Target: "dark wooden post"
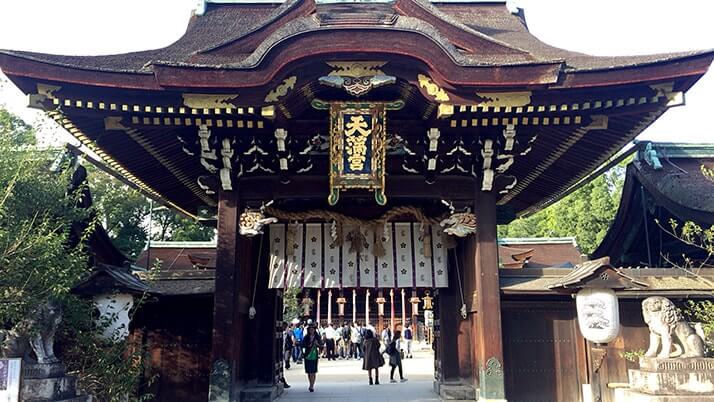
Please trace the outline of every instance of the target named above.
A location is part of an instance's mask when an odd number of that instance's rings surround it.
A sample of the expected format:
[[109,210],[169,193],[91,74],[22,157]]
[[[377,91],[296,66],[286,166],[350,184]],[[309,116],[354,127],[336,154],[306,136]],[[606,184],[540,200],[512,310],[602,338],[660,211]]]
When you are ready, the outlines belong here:
[[[435,374],[439,392],[441,399],[474,400],[476,395],[473,386],[472,350],[473,346],[470,321],[461,319],[460,310],[462,305],[460,283],[466,284],[463,279],[465,266],[462,262],[467,259],[465,251],[460,253],[449,250],[449,288],[439,289],[436,296],[434,346],[435,352]],[[464,249],[460,246],[456,251]]]
[[469,246],[467,250],[474,251],[473,262],[467,265],[467,269],[474,269],[473,276],[466,275],[471,284],[465,288],[472,288],[475,305],[470,309],[476,313],[471,315],[471,320],[473,331],[474,348],[473,360],[474,374],[478,373],[479,400],[505,400],[502,333],[501,322],[500,299],[499,268],[497,240],[496,201],[495,193],[478,191],[476,195],[475,210],[477,221],[477,235],[469,238],[468,242],[475,242],[475,249]]
[[239,208],[237,191],[226,192],[220,190],[218,208],[218,229],[216,262],[212,342],[212,366],[210,378],[209,400],[220,402],[235,400],[233,388],[237,377],[238,365],[237,347],[239,334],[233,334],[236,318],[238,288],[237,273],[238,269],[237,252]]

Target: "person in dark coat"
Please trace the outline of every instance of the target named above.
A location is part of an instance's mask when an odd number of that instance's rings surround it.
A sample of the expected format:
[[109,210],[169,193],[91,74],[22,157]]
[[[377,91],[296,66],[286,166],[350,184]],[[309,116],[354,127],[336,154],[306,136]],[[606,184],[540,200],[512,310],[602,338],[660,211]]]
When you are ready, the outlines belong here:
[[[368,370],[369,381],[369,385],[375,384],[379,385],[379,368],[385,364],[385,360],[380,352],[380,343],[371,330],[365,330],[364,333],[363,346],[364,350],[363,361],[363,370]],[[375,380],[373,383],[372,370],[375,370]]]
[[387,347],[386,351],[389,356],[389,363],[391,367],[390,378],[390,382],[397,382],[394,378],[395,369],[399,368],[398,369],[401,383],[407,381],[407,380],[403,375],[402,361],[401,356],[400,345],[401,331],[395,331],[391,343]]
[[315,323],[310,323],[307,328],[307,332],[302,341],[301,346],[303,350],[304,367],[309,381],[309,391],[314,393],[314,387],[318,365],[318,360],[320,352],[323,346],[320,335],[318,334]]

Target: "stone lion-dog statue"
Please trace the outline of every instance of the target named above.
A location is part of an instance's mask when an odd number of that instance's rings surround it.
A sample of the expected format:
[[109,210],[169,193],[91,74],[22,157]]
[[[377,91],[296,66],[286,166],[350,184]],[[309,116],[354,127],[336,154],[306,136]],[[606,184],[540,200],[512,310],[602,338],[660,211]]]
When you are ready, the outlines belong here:
[[[646,357],[668,358],[673,357],[704,357],[705,349],[703,340],[683,317],[675,305],[668,298],[657,296],[646,298],[642,303],[642,310],[644,319],[650,330],[650,342],[649,347],[645,354]],[[675,352],[671,353],[674,345]]]
[[30,352],[34,352],[37,364],[50,364],[60,362],[54,353],[54,338],[58,327],[62,319],[62,309],[60,304],[53,299],[39,306],[32,318],[26,318],[17,323],[14,327],[8,330],[0,330],[0,357],[9,358],[21,358],[26,362],[33,362]]

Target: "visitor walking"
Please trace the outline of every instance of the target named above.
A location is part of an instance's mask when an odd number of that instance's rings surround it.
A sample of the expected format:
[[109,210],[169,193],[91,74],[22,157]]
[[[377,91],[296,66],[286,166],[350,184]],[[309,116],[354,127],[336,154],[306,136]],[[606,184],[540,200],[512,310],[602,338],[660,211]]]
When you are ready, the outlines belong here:
[[[283,360],[285,369],[290,369],[290,362],[291,350],[293,346],[292,337],[292,333],[287,322],[283,322],[282,326],[283,330],[282,334],[283,336]],[[285,379],[284,375],[281,374],[280,382],[282,382],[284,390],[290,388],[290,386]]]
[[344,324],[341,330],[341,336],[344,342],[344,346],[345,358],[350,358],[351,356],[351,330],[350,325],[346,322],[344,322]]
[[337,356],[341,359],[345,359],[347,356],[347,352],[345,346],[344,340],[341,335],[336,333],[336,337],[335,339],[337,352]]
[[326,347],[326,351],[327,355],[326,356],[328,360],[336,360],[335,351],[335,339],[337,333],[334,322],[333,324],[328,325],[325,331],[325,335],[326,341],[325,340]]
[[381,334],[381,340],[385,345],[389,345],[391,343],[392,339],[392,334],[389,325],[385,324],[383,330]]
[[293,333],[287,322],[283,322],[283,355],[284,365],[285,369],[291,369],[290,360],[292,356],[293,351],[294,343]]
[[357,323],[353,323],[350,329],[350,353],[351,357],[355,359],[359,359],[362,357],[361,352],[361,343],[362,341],[359,328]]
[[408,358],[413,358],[412,353],[412,347],[413,335],[412,331],[411,326],[407,326],[405,329],[404,333],[404,337],[406,346],[406,353],[405,357]]
[[318,331],[317,333],[316,324],[312,323],[307,327],[307,332],[303,338],[301,345],[303,350],[304,362],[304,368],[309,380],[309,391],[314,393],[314,386],[318,369],[318,365],[319,353],[323,346]]
[[[303,326],[301,324],[297,324],[293,330],[293,336],[295,345],[301,345],[303,340],[304,332]],[[293,361],[297,364],[302,364],[302,347],[293,347]]]
[[395,369],[399,368],[398,369],[400,380],[402,382],[408,381],[403,375],[402,361],[399,342],[401,337],[401,331],[395,331],[393,335],[391,343],[390,342],[385,352],[389,355],[389,363],[391,367],[390,376],[390,382],[395,383],[396,381],[394,378]]
[[[368,370],[369,386],[374,384],[379,385],[379,368],[385,364],[385,360],[380,352],[380,343],[371,330],[366,330],[364,333],[364,347],[363,370]],[[373,383],[372,371],[373,369],[375,373]]]

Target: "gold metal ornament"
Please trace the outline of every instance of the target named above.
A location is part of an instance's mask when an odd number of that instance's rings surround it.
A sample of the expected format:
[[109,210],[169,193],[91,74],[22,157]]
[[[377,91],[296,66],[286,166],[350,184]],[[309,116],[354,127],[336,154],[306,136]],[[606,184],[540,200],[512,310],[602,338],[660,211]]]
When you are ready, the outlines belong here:
[[264,99],[265,102],[269,103],[273,103],[278,101],[294,88],[297,81],[297,76],[290,76],[268,93]]

